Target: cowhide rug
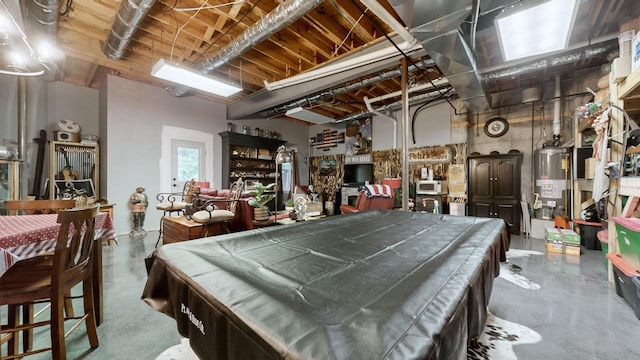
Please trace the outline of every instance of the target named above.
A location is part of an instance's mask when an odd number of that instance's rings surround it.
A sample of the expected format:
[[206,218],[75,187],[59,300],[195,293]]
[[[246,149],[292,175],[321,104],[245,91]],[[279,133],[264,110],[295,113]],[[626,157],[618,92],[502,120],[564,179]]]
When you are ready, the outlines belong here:
[[541,341],[542,337],[536,332],[524,326],[501,319],[488,312],[488,318],[483,332],[477,340],[469,344],[467,352],[467,360],[518,360],[513,350],[513,345],[526,344],[533,344]]
[[499,277],[523,288],[531,290],[536,290],[540,289],[540,285],[529,279],[521,275],[522,268],[508,261],[511,259],[521,258],[533,255],[544,255],[541,252],[529,250],[512,249],[507,252],[507,262],[503,263],[500,263],[501,268]]
[[156,360],[200,360],[195,353],[194,353],[189,344],[189,340],[186,338],[182,338],[180,344],[172,346],[156,357]]

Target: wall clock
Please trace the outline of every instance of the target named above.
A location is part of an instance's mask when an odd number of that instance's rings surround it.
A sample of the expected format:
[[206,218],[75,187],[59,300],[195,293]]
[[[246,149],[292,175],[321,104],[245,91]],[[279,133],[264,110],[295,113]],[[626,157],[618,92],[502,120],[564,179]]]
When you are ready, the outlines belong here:
[[499,117],[489,119],[485,124],[484,129],[485,134],[490,137],[498,137],[503,136],[507,132],[509,128],[509,124],[506,119]]

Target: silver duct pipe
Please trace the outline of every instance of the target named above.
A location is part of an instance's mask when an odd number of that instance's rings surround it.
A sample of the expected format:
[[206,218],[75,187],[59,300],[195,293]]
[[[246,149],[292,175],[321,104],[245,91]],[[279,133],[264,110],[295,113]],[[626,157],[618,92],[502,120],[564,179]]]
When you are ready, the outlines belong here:
[[228,46],[224,48],[213,57],[207,60],[202,64],[201,68],[205,73],[209,73],[252,48],[256,45],[300,18],[322,3],[325,0],[294,0],[281,3],[275,9],[242,33],[239,37],[233,40]]
[[[401,68],[396,69],[381,73],[373,77],[358,81],[342,87],[327,90],[317,94],[307,97],[270,109],[260,112],[259,115],[266,118],[285,113],[288,110],[314,102],[329,98],[355,90],[369,86],[388,79],[399,77],[401,74]],[[434,66],[435,62],[431,59],[422,60],[409,67],[410,72],[429,67]]]
[[120,4],[106,40],[103,44],[102,49],[103,53],[110,59],[117,60],[122,57],[130,40],[149,10],[154,4],[156,0],[123,0]]
[[[213,57],[204,61],[198,68],[205,73],[210,73],[231,60],[241,55],[269,37],[297,20],[321,4],[325,0],[293,0],[286,1],[277,6],[273,11],[266,15],[253,25],[247,29]],[[171,87],[167,89],[173,96],[184,96],[190,89],[186,87]]]
[[34,31],[40,36],[47,36],[51,39],[55,39],[57,34],[57,24],[59,3],[58,0],[31,0],[27,2],[28,14],[28,18]]
[[493,81],[525,74],[536,72],[554,67],[581,61],[606,54],[618,49],[618,42],[612,41],[608,43],[603,43],[553,56],[540,60],[505,68],[490,72],[484,72],[482,75],[484,81]]
[[[37,41],[42,40],[52,43],[57,43],[57,27],[59,4],[59,0],[27,0],[25,4],[28,10],[26,20],[28,27],[30,36]],[[39,57],[39,61],[45,69],[45,74],[39,77],[42,81],[53,81],[57,79],[60,74],[60,67],[55,59]]]
[[19,184],[18,195],[18,199],[26,199],[28,182],[26,167],[27,151],[27,82],[24,76],[20,76],[18,79],[18,153],[18,159],[20,160],[19,167],[19,176],[18,180]]

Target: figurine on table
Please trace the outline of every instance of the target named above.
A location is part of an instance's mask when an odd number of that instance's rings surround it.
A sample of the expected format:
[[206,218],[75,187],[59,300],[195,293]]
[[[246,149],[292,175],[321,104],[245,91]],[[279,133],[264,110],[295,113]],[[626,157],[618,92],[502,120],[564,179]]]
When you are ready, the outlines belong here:
[[141,186],[136,188],[136,192],[131,195],[129,201],[132,208],[133,228],[130,235],[135,235],[143,233],[147,233],[143,228],[146,210],[148,205],[148,197],[144,192],[145,188]]

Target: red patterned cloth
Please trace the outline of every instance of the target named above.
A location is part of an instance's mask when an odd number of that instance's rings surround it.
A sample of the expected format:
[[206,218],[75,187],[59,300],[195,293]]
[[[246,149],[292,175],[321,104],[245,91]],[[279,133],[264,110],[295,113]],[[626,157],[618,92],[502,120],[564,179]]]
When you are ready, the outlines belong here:
[[366,193],[368,197],[386,197],[388,198],[393,196],[393,193],[390,186],[389,185],[375,184],[371,184],[369,185],[365,185],[364,188]]
[[[18,260],[35,256],[47,252],[54,251],[56,239],[60,226],[57,222],[57,214],[47,214],[43,215],[32,215],[0,216],[0,276]],[[97,216],[95,230],[95,239],[111,239],[115,238],[115,230],[111,219],[108,213],[104,212],[100,212]]]

